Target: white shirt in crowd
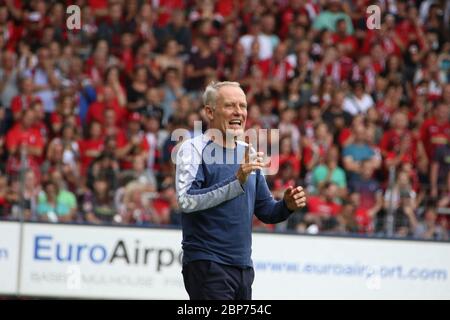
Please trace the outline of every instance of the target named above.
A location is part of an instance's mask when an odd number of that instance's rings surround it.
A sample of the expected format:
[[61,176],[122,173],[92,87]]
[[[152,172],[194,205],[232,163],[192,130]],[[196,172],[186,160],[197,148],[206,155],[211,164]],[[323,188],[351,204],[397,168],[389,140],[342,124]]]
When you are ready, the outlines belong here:
[[[267,35],[259,34],[257,39],[259,43],[259,59],[264,60],[272,58],[273,53],[274,49],[278,44],[279,41],[277,39]],[[243,36],[239,39],[239,43],[241,44],[244,49],[244,52],[247,57],[251,55],[251,47],[254,40],[255,36],[248,34]]]
[[354,116],[358,114],[364,114],[368,111],[367,110],[374,106],[374,102],[372,97],[368,94],[364,94],[360,99],[354,95],[349,96],[344,99],[343,106],[344,110],[348,112]]

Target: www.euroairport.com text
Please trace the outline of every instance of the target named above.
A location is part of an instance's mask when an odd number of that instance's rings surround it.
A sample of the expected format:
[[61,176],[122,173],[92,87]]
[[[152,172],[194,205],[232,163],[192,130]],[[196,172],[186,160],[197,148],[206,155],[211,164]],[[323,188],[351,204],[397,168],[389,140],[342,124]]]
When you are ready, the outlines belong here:
[[358,264],[338,264],[308,263],[255,261],[254,266],[257,271],[263,271],[295,273],[299,273],[313,275],[325,275],[369,278],[375,276],[382,278],[393,278],[406,280],[443,281],[447,281],[447,270],[443,269],[429,268],[420,268],[416,267],[406,268],[400,265],[394,266],[373,266]]

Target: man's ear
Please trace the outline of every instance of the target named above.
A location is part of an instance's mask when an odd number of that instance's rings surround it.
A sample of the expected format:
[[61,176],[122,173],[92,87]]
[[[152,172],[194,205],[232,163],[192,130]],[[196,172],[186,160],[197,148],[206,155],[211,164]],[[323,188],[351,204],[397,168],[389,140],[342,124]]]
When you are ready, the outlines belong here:
[[205,113],[209,121],[212,121],[214,118],[214,112],[212,107],[208,105],[205,105]]

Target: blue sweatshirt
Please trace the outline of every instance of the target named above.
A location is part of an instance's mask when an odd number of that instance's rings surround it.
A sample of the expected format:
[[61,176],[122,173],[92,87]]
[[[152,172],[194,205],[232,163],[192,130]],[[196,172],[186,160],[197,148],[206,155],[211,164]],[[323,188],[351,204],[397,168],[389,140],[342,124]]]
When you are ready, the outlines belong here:
[[183,264],[197,260],[210,260],[224,264],[243,267],[252,266],[251,253],[252,235],[251,237],[253,213],[264,223],[277,223],[287,219],[290,213],[284,201],[275,201],[267,185],[264,175],[258,169],[250,174],[245,184],[241,186],[236,174],[244,155],[246,143],[242,142],[237,142],[236,148],[225,148],[213,142],[206,135],[200,135],[182,143],[177,153],[176,180],[177,200],[182,211],[183,247]]

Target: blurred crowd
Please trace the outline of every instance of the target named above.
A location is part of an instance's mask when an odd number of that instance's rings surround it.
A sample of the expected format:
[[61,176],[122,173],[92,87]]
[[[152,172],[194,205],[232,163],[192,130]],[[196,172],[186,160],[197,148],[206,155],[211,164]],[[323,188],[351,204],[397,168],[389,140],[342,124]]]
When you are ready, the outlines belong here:
[[[247,128],[280,129],[279,154],[269,154],[280,166],[278,174],[266,177],[276,199],[280,198],[287,185],[300,184],[308,190],[308,207],[296,213],[283,225],[267,225],[255,220],[253,228],[271,231],[352,234],[448,240],[450,209],[450,1],[367,0],[126,0],[30,1],[0,0],[0,218],[17,220],[20,216],[33,221],[103,223],[143,225],[179,225],[181,217],[174,187],[174,166],[170,155],[177,142],[170,139],[172,131],[181,127],[192,132],[195,121],[202,121],[207,129],[201,98],[205,85],[213,81],[227,80],[240,82],[248,98]],[[68,30],[66,8],[75,3],[81,10],[81,29]],[[373,3],[380,8],[379,26],[368,30],[366,9]]]

